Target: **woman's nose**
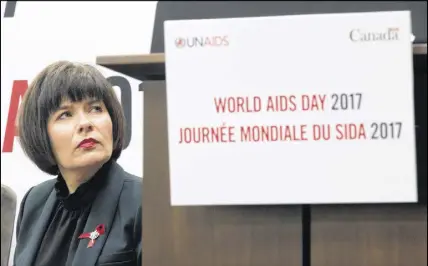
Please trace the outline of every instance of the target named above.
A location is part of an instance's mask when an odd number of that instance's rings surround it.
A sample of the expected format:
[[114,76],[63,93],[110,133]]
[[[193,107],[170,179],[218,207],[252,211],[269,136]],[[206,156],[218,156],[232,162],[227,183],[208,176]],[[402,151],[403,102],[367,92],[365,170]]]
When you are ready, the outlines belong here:
[[82,115],[78,118],[80,118],[79,123],[79,129],[78,127],[79,132],[83,133],[88,132],[93,130],[93,126],[89,119],[85,116],[87,115]]

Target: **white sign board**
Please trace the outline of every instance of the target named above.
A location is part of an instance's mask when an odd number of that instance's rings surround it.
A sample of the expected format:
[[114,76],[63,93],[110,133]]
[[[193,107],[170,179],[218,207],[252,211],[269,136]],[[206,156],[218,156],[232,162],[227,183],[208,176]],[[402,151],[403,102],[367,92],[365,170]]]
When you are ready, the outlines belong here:
[[413,90],[413,66],[411,40],[411,12],[374,12],[368,13],[305,15],[248,18],[193,20],[165,22],[165,37],[171,205],[286,204],[410,202],[417,202],[417,190]]

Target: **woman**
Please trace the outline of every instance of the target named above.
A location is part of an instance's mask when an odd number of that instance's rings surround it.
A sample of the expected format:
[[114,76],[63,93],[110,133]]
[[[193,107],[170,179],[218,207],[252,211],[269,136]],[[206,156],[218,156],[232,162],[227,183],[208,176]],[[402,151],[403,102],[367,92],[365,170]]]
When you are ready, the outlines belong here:
[[22,201],[17,221],[17,243],[14,259],[14,266],[46,266],[141,265],[142,199],[142,179],[125,172],[116,162],[120,155],[124,144],[124,115],[120,104],[111,85],[96,68],[89,65],[60,61],[47,66],[35,79],[28,88],[21,105],[18,120],[18,133],[22,149],[40,170],[57,177],[33,187],[27,192]]

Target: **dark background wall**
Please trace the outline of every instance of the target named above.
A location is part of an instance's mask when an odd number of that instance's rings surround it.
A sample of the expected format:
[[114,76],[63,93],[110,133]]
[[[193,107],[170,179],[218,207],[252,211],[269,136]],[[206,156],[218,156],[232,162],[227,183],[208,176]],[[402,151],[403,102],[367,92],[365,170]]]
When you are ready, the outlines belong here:
[[427,43],[427,1],[322,1],[256,1],[252,2],[248,1],[173,1],[159,1],[156,12],[151,53],[164,53],[164,46],[163,21],[167,20],[188,19],[222,18],[239,17],[306,14],[329,13],[365,12],[380,11],[394,11],[411,10],[413,22],[412,27],[417,43]]

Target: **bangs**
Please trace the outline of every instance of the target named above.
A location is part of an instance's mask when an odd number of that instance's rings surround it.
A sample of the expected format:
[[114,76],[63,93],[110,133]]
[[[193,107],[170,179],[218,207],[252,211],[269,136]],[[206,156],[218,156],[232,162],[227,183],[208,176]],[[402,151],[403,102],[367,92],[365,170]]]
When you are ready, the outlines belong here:
[[44,80],[41,85],[42,87],[38,100],[38,104],[39,114],[42,119],[48,117],[58,109],[64,101],[79,102],[85,100],[91,100],[104,101],[107,96],[109,84],[108,85],[103,77],[99,77],[99,74],[90,67],[81,65],[71,64],[60,66],[45,76]]

